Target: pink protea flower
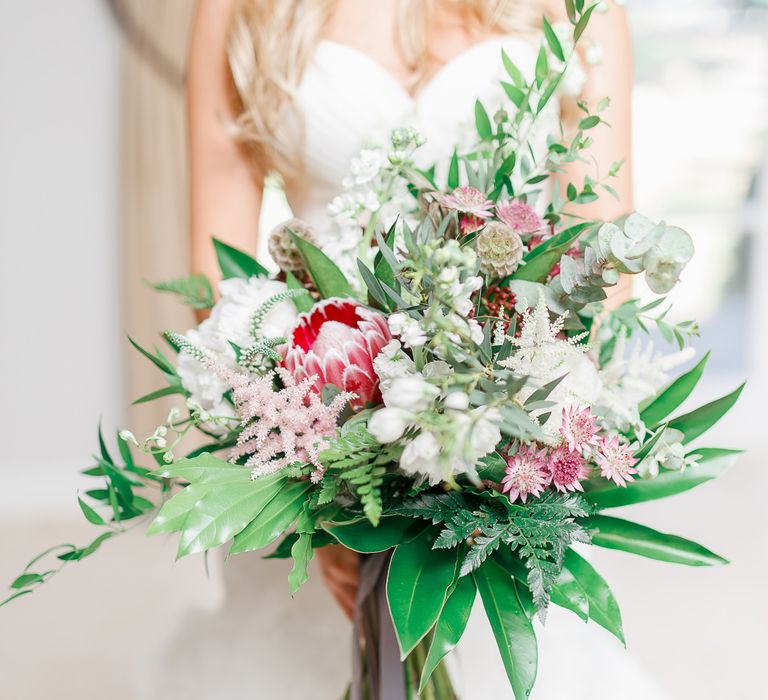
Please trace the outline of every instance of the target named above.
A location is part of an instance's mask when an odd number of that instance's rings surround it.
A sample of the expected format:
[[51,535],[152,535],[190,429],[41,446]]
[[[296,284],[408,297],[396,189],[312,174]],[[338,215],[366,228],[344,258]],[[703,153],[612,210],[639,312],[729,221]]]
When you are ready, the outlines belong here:
[[482,219],[490,218],[493,206],[493,202],[486,198],[485,194],[476,188],[469,186],[465,186],[454,189],[450,194],[442,195],[439,202],[445,207]]
[[291,334],[289,345],[284,352],[284,364],[298,383],[309,377],[314,377],[313,389],[319,394],[325,384],[331,384],[346,392],[356,394],[351,405],[357,410],[372,402],[381,401],[377,378],[372,361],[392,338],[384,316],[370,310],[351,300],[334,298],[317,304],[309,313],[300,315],[298,321]]
[[620,442],[617,435],[611,435],[600,442],[595,456],[595,460],[601,471],[602,476],[613,481],[620,486],[626,486],[627,482],[633,479],[632,475],[638,473],[634,466],[638,461],[630,451],[627,445]]
[[531,234],[541,230],[545,225],[543,220],[531,206],[519,200],[510,200],[496,206],[496,217],[516,232],[522,235]]
[[473,215],[469,214],[460,216],[459,225],[460,231],[462,235],[467,235],[480,229],[486,224],[483,220]]
[[557,490],[562,492],[571,491],[583,491],[580,481],[586,479],[589,475],[589,469],[582,455],[569,449],[564,444],[549,453],[549,466],[553,484]]
[[515,454],[507,459],[506,475],[502,480],[502,491],[507,494],[512,503],[519,498],[522,502],[526,502],[528,495],[537,496],[549,485],[551,478],[548,467],[546,452],[538,449],[534,446],[522,445]]
[[598,441],[597,434],[597,419],[591,412],[589,407],[580,409],[573,405],[563,408],[560,433],[571,452],[582,452],[591,446],[597,445]]

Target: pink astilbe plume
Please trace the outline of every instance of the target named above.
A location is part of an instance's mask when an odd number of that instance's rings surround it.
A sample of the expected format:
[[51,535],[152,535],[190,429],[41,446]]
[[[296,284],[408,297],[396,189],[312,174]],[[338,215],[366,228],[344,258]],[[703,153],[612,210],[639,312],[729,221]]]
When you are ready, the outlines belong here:
[[[178,336],[174,336],[182,350],[189,352],[205,366],[231,386],[236,413],[242,428],[236,444],[229,455],[231,460],[247,457],[245,465],[252,468],[252,478],[273,473],[296,462],[310,463],[316,466],[311,478],[316,482],[322,479],[322,466],[318,460],[319,453],[327,447],[327,438],[335,434],[339,415],[355,395],[350,392],[339,392],[328,405],[324,405],[321,396],[313,389],[317,377],[311,376],[297,382],[289,371],[281,366],[262,376],[255,376],[224,366]],[[283,389],[274,389],[275,377],[281,380]]]

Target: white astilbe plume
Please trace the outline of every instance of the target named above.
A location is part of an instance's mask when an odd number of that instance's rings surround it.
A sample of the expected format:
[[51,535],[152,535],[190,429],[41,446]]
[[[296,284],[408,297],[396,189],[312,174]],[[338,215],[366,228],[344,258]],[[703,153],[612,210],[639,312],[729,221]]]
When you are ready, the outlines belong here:
[[655,351],[653,342],[649,340],[645,345],[639,342],[635,343],[628,352],[627,332],[623,328],[618,334],[613,354],[611,358],[599,372],[603,388],[597,401],[607,414],[611,414],[621,426],[638,426],[640,422],[637,407],[640,402],[653,395],[670,380],[670,371],[690,360],[696,352],[691,348],[668,354]]
[[549,416],[545,424],[545,430],[554,434],[558,430],[563,408],[571,404],[592,406],[600,390],[600,381],[596,367],[587,354],[588,346],[580,344],[586,333],[569,338],[562,337],[566,314],[552,321],[542,294],[535,308],[522,314],[520,337],[508,337],[515,349],[509,357],[498,364],[530,379],[516,397],[523,402],[538,388],[564,375],[565,379],[552,391],[548,399],[556,404],[547,410],[534,411],[533,415],[548,412]]

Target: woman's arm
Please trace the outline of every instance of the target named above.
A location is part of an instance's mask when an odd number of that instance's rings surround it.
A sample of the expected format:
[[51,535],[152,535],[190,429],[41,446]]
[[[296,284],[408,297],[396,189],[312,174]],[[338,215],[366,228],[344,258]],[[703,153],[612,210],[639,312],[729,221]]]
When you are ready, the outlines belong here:
[[[580,187],[586,174],[596,179],[605,177],[614,162],[623,162],[617,178],[611,178],[607,183],[617,191],[618,200],[604,191],[596,202],[579,205],[579,215],[588,219],[610,220],[629,213],[633,210],[631,129],[632,119],[631,114],[633,73],[632,46],[626,10],[611,0],[607,0],[608,12],[594,12],[585,33],[580,42],[582,48],[593,42],[601,47],[603,55],[600,64],[589,66],[581,54],[588,79],[581,96],[593,108],[603,97],[610,97],[610,106],[600,115],[608,124],[601,124],[588,132],[594,142],[584,154],[588,161],[569,164],[565,173],[559,176],[562,192],[569,181]],[[617,286],[609,289],[608,306],[617,306],[631,295],[631,277],[625,276]],[[557,20],[566,20],[562,0],[549,0],[547,9]],[[579,118],[580,111],[573,105],[565,105],[565,117]]]
[[214,236],[232,245],[255,253],[263,182],[257,177],[248,157],[233,138],[231,125],[235,118],[227,53],[227,33],[234,0],[199,0],[193,25],[188,66],[187,97],[190,167],[191,264],[193,272],[204,272],[213,282],[218,281],[219,271],[211,241]]

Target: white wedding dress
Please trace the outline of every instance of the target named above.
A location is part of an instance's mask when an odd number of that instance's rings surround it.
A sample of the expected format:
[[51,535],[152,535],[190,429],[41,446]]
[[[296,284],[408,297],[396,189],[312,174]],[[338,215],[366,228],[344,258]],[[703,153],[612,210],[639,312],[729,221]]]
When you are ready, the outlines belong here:
[[[250,553],[217,563],[215,575],[223,577],[225,594],[219,609],[197,612],[182,622],[160,659],[149,696],[155,700],[239,700],[246,698],[293,700],[336,700],[343,692],[350,675],[350,627],[324,587],[316,566],[309,583],[291,599],[286,580],[290,562],[264,560]],[[527,42],[512,37],[484,41],[448,62],[413,98],[391,74],[365,54],[335,42],[322,41],[297,93],[305,117],[305,177],[300,185],[285,192],[294,214],[313,225],[319,233],[328,227],[327,204],[342,191],[341,180],[348,174],[351,159],[374,138],[382,145],[392,127],[414,125],[427,139],[418,154],[424,165],[449,159],[455,144],[474,123],[474,101],[479,97],[491,113],[502,101],[500,48],[504,48],[523,71],[532,74],[536,55]],[[640,671],[619,643],[596,625],[585,626],[576,616],[559,608],[551,610],[546,628],[539,630],[539,675],[531,700],[658,700],[666,696]],[[451,664],[462,700],[513,699],[479,596],[468,627]]]

